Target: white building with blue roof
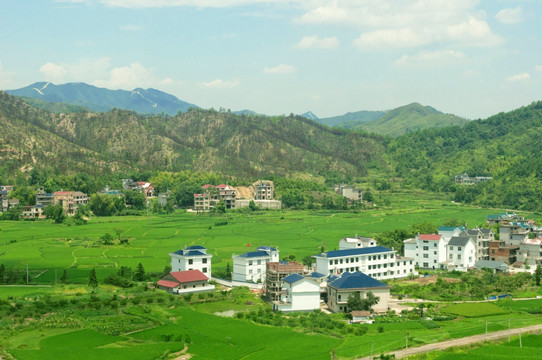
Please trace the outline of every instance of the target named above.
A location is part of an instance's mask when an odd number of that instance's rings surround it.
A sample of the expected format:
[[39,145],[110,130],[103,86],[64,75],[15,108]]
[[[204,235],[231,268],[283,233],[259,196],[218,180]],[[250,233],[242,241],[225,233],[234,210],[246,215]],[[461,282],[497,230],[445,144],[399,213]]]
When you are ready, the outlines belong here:
[[353,272],[360,271],[376,279],[382,279],[380,280],[409,277],[412,274],[416,275],[413,258],[399,257],[396,251],[382,246],[364,247],[330,251],[313,256],[316,261],[316,271],[328,276],[341,274],[345,272]]
[[330,311],[337,312],[348,312],[352,310],[348,308],[348,298],[354,294],[359,293],[361,299],[366,298],[368,292],[372,292],[375,296],[379,298],[379,302],[371,308],[378,313],[387,311],[390,297],[390,286],[387,285],[371,277],[366,275],[358,271],[356,272],[345,272],[339,277],[332,280],[330,277],[328,284],[328,307]]
[[283,294],[280,301],[273,301],[273,309],[285,312],[302,311],[312,311],[320,308],[320,286],[313,278],[307,277],[297,274],[292,274],[282,279],[283,287]]
[[198,245],[193,245],[195,246],[186,247],[173,253],[170,253],[171,259],[171,264],[172,272],[191,270],[198,270],[200,271],[209,278],[211,278],[211,262],[212,254],[207,254],[207,250],[205,247]]
[[251,282],[264,282],[266,277],[266,264],[269,262],[279,262],[279,253],[278,249],[268,246],[259,246],[256,251],[249,252],[239,255],[232,254],[233,263],[232,281]]

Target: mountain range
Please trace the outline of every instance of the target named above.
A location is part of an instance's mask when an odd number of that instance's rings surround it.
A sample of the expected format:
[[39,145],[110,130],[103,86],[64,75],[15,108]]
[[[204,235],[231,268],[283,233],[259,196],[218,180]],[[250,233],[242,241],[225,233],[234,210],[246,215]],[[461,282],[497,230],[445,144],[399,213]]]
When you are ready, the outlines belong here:
[[47,82],[37,82],[21,89],[13,90],[6,90],[9,94],[22,97],[38,99],[44,102],[51,103],[64,103],[83,107],[94,111],[103,112],[116,108],[134,111],[145,114],[158,114],[163,113],[169,115],[175,115],[179,112],[185,112],[189,109],[197,106],[183,101],[172,95],[152,88],[147,89],[137,88],[131,91],[121,90],[111,90],[94,86],[84,83],[70,83],[58,85]]
[[[121,109],[134,111],[143,114],[165,114],[173,116],[180,112],[184,113],[196,105],[185,102],[170,94],[158,90],[137,88],[131,91],[105,89],[83,83],[70,83],[58,85],[46,82],[39,82],[20,89],[5,91],[9,94],[22,97],[31,105],[55,113],[65,113],[90,111],[106,112],[112,109]],[[312,111],[306,111],[302,116],[328,126],[370,132],[383,135],[397,136],[410,132],[414,132],[422,129],[464,124],[467,120],[456,116],[442,113],[429,106],[424,106],[414,103],[387,111],[366,111],[350,112],[340,116],[319,119]],[[250,110],[242,110],[232,112],[238,115],[262,115]]]

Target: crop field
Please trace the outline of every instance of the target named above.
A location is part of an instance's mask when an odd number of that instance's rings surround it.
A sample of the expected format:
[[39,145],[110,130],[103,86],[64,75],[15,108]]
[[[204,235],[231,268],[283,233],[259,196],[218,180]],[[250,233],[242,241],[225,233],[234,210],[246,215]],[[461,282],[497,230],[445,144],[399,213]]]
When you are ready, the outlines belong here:
[[479,359],[483,360],[504,359],[535,359],[540,358],[540,354],[542,350],[542,335],[523,335],[521,341],[521,347],[519,337],[513,338],[511,342],[505,342],[494,344],[488,344],[472,349],[457,348],[446,350],[442,354],[431,358],[437,360],[462,360]]
[[514,301],[510,300],[499,300],[496,304],[503,308],[509,311],[525,312],[529,313],[538,314],[542,314],[542,299],[535,299],[531,300]]
[[500,307],[492,303],[483,302],[481,303],[470,303],[456,304],[445,307],[441,312],[467,317],[478,317],[483,316],[498,315],[507,313],[509,312]]
[[[336,249],[340,238],[357,234],[361,236],[373,236],[384,231],[409,228],[412,224],[427,222],[439,225],[451,219],[458,219],[473,225],[483,223],[486,215],[500,210],[488,210],[445,203],[441,200],[414,200],[409,198],[404,207],[392,210],[373,210],[356,213],[320,211],[267,211],[248,214],[232,213],[225,216],[213,216],[206,214],[179,213],[157,216],[93,218],[86,225],[74,226],[54,224],[46,221],[26,222],[0,222],[0,262],[8,269],[25,270],[28,263],[31,283],[54,283],[66,268],[69,281],[86,281],[90,269],[95,268],[100,279],[122,266],[135,268],[140,261],[148,272],[160,272],[170,261],[169,253],[184,247],[197,244],[205,246],[212,255],[213,269],[224,269],[234,253],[243,253],[261,245],[270,245],[279,247],[281,257],[293,255],[299,260],[308,255],[318,254],[322,246],[327,250]],[[129,238],[129,245],[101,245],[98,239],[106,233]]]

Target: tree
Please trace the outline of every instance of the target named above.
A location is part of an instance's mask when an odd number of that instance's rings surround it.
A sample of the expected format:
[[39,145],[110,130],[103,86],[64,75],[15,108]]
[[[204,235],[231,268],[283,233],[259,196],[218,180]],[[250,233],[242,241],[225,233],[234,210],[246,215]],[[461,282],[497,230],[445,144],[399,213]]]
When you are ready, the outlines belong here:
[[223,214],[226,213],[226,208],[225,204],[223,200],[220,200],[218,203],[212,210],[213,213]]
[[375,296],[372,292],[368,291],[364,299],[361,299],[360,292],[357,292],[349,296],[347,302],[348,309],[351,311],[362,310],[370,311],[373,305],[377,304],[381,298]]
[[146,208],[146,199],[145,194],[139,191],[131,190],[127,190],[123,192],[126,198],[126,204],[131,206],[136,209],[141,210]]
[[249,203],[249,206],[248,206],[251,211],[255,211],[258,210],[258,206],[255,204],[254,200],[251,199]]
[[144,281],[145,279],[145,271],[143,266],[142,263],[139,263],[137,267],[136,271],[134,275],[134,280],[139,281]]
[[58,224],[63,222],[65,218],[64,210],[62,206],[63,205],[58,204],[56,205],[50,205],[45,208],[45,215],[47,219],[51,219],[55,221],[54,222]]
[[104,235],[100,237],[100,238],[104,245],[112,245],[113,243],[113,236],[109,233],[105,233]]
[[540,286],[540,284],[542,276],[542,267],[541,269],[540,265],[537,265],[535,272],[535,280],[536,286]]
[[115,214],[123,208],[119,206],[122,201],[117,201],[113,196],[107,195],[93,194],[90,199],[89,206],[93,213],[97,216],[111,216]]
[[92,287],[94,289],[98,286],[98,282],[95,269],[93,268],[90,273],[88,285]]
[[226,266],[226,277],[227,279],[231,279],[231,271],[229,261]]
[[64,269],[63,273],[60,279],[60,280],[62,283],[66,283],[67,279],[67,271],[68,270]]
[[5,268],[4,264],[0,264],[0,284],[3,283],[4,283],[5,272]]

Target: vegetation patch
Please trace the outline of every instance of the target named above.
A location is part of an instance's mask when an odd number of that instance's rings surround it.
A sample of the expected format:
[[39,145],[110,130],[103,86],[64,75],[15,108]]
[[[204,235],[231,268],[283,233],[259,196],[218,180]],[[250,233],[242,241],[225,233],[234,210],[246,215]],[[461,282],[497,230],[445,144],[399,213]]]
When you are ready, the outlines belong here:
[[440,310],[444,313],[457,315],[465,317],[478,317],[505,314],[509,312],[500,307],[492,303],[481,302],[483,303],[464,303],[451,305],[446,307]]

